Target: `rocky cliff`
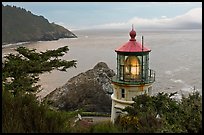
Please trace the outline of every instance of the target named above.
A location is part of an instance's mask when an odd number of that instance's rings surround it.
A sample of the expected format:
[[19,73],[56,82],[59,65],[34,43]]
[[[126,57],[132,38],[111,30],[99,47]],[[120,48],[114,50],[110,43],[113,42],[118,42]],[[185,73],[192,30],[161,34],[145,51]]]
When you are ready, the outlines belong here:
[[111,100],[110,95],[112,94],[113,90],[111,83],[111,78],[115,75],[114,71],[109,68],[106,63],[102,62],[97,63],[94,68],[87,71],[83,73],[78,74],[78,75],[70,79],[66,84],[61,87],[56,89],[51,93],[44,98],[55,107],[59,108],[61,110],[71,110],[82,109],[86,111],[101,112],[111,112]]

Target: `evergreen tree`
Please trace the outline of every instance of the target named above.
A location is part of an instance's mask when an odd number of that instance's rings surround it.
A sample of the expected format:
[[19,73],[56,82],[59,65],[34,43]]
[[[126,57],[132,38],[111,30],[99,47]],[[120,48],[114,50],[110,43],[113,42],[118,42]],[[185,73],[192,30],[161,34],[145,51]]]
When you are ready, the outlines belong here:
[[25,93],[26,92],[35,92],[40,89],[39,88],[40,86],[35,84],[39,81],[39,74],[45,73],[46,72],[50,72],[55,69],[58,70],[62,71],[66,71],[66,69],[72,67],[76,67],[76,60],[67,61],[58,58],[61,57],[69,50],[68,46],[64,46],[55,50],[47,50],[46,52],[42,52],[38,53],[35,49],[29,50],[28,48],[24,47],[19,47],[15,50],[18,52],[16,55],[12,54],[10,54],[7,56],[5,56],[5,62],[3,63],[2,70],[2,81],[4,89],[10,91],[14,96],[19,93],[21,92]]
[[63,56],[70,49],[66,46],[53,50],[48,50],[44,52],[37,53],[35,49],[31,50],[24,47],[19,47],[15,50],[19,53],[15,54],[17,55],[11,54],[5,57],[5,61],[2,66],[2,121],[2,128],[3,132],[8,133],[37,133],[70,132],[70,119],[76,115],[76,112],[71,113],[67,112],[59,112],[55,110],[50,109],[49,106],[44,103],[39,104],[36,98],[35,94],[39,89],[40,85],[36,85],[39,79],[39,75],[46,72],[50,72],[55,69],[57,70],[64,71],[71,67],[76,67],[76,60],[67,61],[59,58]]

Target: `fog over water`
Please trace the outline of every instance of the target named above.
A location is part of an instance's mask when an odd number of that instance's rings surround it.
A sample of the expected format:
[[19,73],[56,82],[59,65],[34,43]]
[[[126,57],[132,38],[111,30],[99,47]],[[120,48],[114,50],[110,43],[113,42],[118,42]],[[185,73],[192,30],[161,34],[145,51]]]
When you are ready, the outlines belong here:
[[[153,93],[162,92],[174,92],[176,91],[184,93],[192,91],[194,88],[198,90],[202,93],[202,30],[175,30],[153,31],[136,30],[137,35],[136,38],[137,41],[141,42],[141,36],[144,35],[144,45],[151,49],[150,56],[150,69],[156,70],[156,80],[153,86]],[[39,82],[44,90],[39,93],[43,97],[56,88],[61,86],[65,84],[70,78],[88,70],[94,67],[97,63],[102,61],[106,63],[112,69],[116,72],[116,54],[115,49],[129,41],[129,30],[87,30],[81,31],[72,31],[79,37],[75,39],[62,39],[55,41],[44,41],[22,44],[29,48],[34,48],[39,51],[43,51],[52,49],[56,49],[63,46],[67,45],[70,49],[63,59],[70,60],[77,59],[77,68],[71,68],[66,72],[54,71],[40,75],[41,81]],[[8,46],[2,49],[2,54],[15,53],[13,49],[17,46]]]

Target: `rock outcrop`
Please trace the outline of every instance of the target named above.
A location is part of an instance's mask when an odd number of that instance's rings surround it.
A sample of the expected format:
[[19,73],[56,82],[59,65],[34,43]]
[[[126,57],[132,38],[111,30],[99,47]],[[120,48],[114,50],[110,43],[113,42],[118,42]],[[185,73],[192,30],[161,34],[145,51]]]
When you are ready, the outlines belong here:
[[86,111],[101,112],[111,112],[111,100],[110,95],[112,94],[113,90],[111,83],[111,78],[115,75],[114,71],[109,68],[106,63],[102,62],[99,62],[94,68],[87,71],[83,73],[81,73],[74,77],[69,80],[66,84],[61,87],[56,89],[48,95],[47,95],[45,99],[50,102],[53,106],[58,108],[61,110],[71,110],[82,109]]

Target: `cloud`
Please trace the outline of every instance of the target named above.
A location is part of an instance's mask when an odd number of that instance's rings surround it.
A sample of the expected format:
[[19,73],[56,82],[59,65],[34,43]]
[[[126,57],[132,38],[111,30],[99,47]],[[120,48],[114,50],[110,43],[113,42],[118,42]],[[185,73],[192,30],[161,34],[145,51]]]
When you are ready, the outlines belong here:
[[165,28],[169,29],[173,28],[178,29],[187,29],[202,28],[202,8],[196,8],[192,9],[186,13],[185,14],[170,18],[166,16],[162,16],[159,18],[145,18],[135,17],[130,19],[125,22],[116,22],[98,25],[92,26],[88,28],[95,29],[119,29],[128,28],[133,24],[134,24],[136,28],[149,29],[165,29]]
[[78,29],[73,26],[68,24],[67,24],[63,22],[53,22],[56,24],[60,25],[69,30],[74,31],[72,30],[76,30]]
[[190,10],[190,11],[183,15],[178,16],[171,18],[165,17],[149,19],[140,18],[136,17],[131,19],[126,23],[129,24],[131,23],[134,24],[139,27],[152,28],[198,28],[200,23],[200,27],[201,29],[202,21],[202,8],[197,8]]

